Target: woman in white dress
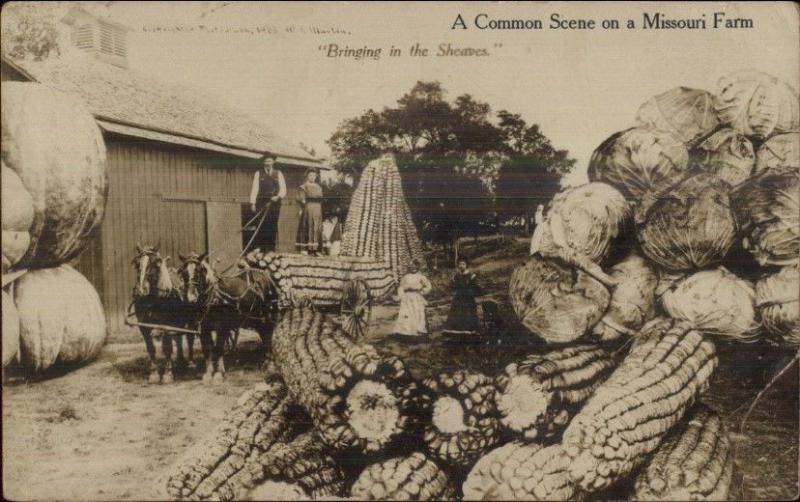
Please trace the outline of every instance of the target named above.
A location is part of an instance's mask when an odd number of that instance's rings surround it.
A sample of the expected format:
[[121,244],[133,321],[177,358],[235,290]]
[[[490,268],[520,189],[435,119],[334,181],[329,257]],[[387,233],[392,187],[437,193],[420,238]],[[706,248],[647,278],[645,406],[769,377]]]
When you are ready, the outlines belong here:
[[414,260],[409,268],[409,272],[402,277],[398,289],[398,294],[400,301],[400,308],[397,320],[394,327],[394,334],[410,337],[426,337],[429,333],[425,309],[427,304],[424,296],[431,291],[431,283],[420,271],[420,261]]

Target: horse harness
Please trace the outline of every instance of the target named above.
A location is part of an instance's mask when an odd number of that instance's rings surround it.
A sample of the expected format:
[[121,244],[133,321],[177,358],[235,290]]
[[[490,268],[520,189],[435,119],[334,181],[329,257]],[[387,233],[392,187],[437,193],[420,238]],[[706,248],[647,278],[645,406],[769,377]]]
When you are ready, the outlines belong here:
[[[205,292],[207,300],[205,311],[199,322],[203,322],[211,307],[218,305],[232,306],[242,318],[240,326],[244,323],[245,319],[262,320],[262,316],[252,314],[256,307],[257,301],[252,301],[246,310],[242,310],[242,300],[249,294],[253,294],[263,306],[279,304],[277,299],[267,300],[267,286],[274,291],[278,291],[278,287],[268,272],[260,269],[248,267],[236,274],[219,278],[239,278],[243,276],[246,283],[244,291],[238,296],[225,292],[219,285],[219,279],[213,283],[209,284]],[[264,286],[253,277],[256,273],[263,274],[267,281]]]

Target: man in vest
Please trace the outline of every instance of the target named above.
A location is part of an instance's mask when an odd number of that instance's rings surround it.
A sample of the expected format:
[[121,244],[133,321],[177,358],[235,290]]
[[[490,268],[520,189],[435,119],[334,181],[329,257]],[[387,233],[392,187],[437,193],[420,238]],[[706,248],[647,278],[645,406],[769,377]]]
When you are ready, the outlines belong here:
[[253,248],[259,248],[263,251],[274,251],[277,243],[278,223],[282,199],[286,196],[286,187],[283,175],[275,166],[276,156],[270,153],[265,153],[262,158],[263,168],[258,170],[254,175],[250,196],[251,210],[256,213],[269,204],[269,208],[257,235],[253,242]]

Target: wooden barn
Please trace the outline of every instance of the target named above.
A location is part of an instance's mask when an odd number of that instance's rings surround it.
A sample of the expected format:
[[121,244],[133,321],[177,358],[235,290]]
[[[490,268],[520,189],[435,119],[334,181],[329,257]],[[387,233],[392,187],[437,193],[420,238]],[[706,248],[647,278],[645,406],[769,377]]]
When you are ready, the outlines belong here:
[[[283,171],[288,191],[280,213],[278,245],[280,251],[293,253],[299,214],[295,196],[306,169],[324,167],[307,152],[270,132],[268,127],[212,97],[182,86],[173,85],[139,75],[120,62],[125,53],[124,36],[122,45],[111,46],[118,57],[102,59],[91,52],[79,53],[68,62],[15,64],[3,58],[3,80],[32,80],[81,97],[95,117],[105,139],[108,157],[109,192],[104,222],[89,248],[77,259],[75,265],[95,286],[105,305],[111,331],[124,329],[124,315],[130,301],[135,278],[131,263],[137,243],[159,245],[162,254],[178,261],[178,253],[209,252],[222,269],[238,257],[249,235],[242,235],[242,226],[251,216],[248,200],[253,174],[261,165],[259,158],[266,151],[278,155],[277,166]],[[100,21],[89,17],[77,22],[84,35],[90,29],[101,31]]]

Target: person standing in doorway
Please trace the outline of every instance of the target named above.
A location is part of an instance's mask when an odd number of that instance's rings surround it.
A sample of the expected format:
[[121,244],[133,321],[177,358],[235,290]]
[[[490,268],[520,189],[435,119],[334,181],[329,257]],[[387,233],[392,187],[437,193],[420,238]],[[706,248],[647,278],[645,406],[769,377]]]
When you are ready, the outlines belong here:
[[456,263],[458,268],[451,282],[452,301],[448,317],[443,330],[444,335],[472,335],[477,334],[479,327],[479,321],[477,311],[476,297],[481,294],[482,290],[477,281],[476,275],[469,269],[467,260],[461,256]]
[[312,169],[306,172],[305,182],[301,185],[297,198],[302,207],[300,222],[297,233],[297,246],[301,253],[317,255],[322,249],[322,212],[323,190],[321,185],[317,182],[318,178],[318,172]]
[[255,214],[267,207],[267,211],[257,235],[253,242],[253,246],[264,251],[275,251],[277,242],[278,222],[282,200],[286,195],[286,187],[283,175],[275,166],[277,156],[270,153],[265,153],[262,158],[262,168],[257,171],[254,176],[250,196],[251,209]]

